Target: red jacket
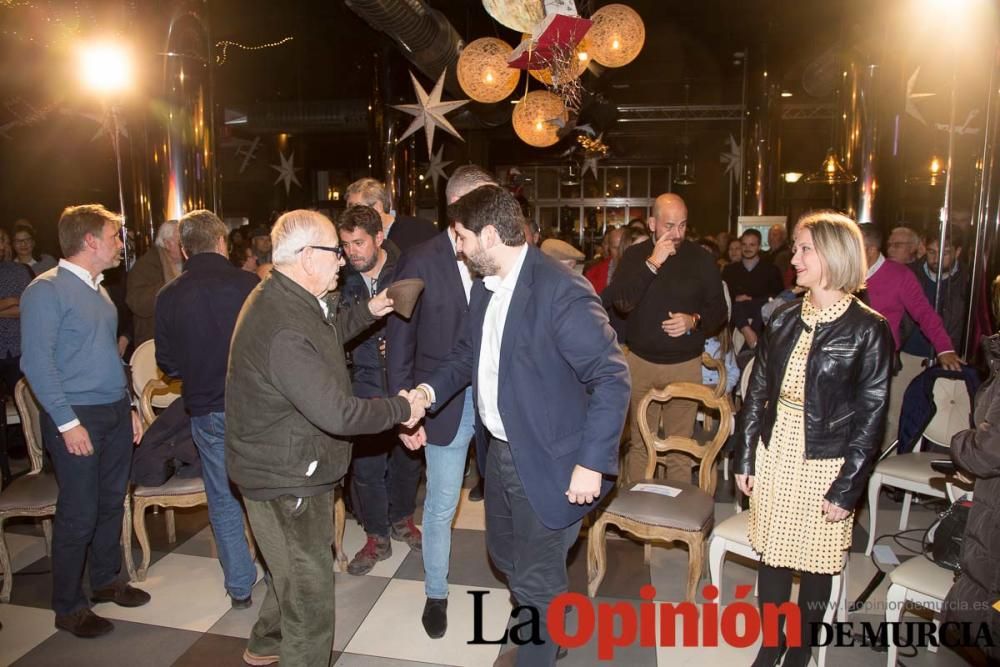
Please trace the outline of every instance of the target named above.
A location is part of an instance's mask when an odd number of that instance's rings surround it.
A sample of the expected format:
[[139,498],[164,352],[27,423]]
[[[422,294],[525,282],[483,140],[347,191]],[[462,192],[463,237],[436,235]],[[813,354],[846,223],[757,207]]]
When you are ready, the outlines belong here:
[[596,293],[599,294],[605,289],[608,283],[608,279],[610,263],[610,257],[606,257],[586,271],[584,275],[592,285]]

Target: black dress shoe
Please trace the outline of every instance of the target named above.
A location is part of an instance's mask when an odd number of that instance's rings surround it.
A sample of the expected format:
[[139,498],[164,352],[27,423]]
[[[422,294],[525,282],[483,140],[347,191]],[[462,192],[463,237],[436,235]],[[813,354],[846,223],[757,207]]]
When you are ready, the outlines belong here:
[[67,631],[80,638],[93,638],[110,633],[115,628],[111,622],[95,614],[88,608],[83,608],[71,614],[65,615],[55,615],[55,628]]
[[252,605],[252,595],[248,595],[247,597],[243,598],[236,598],[231,596],[231,608],[234,609],[241,610],[250,608]]
[[427,598],[421,620],[426,633],[431,638],[436,639],[444,636],[447,629],[447,599],[437,599]]
[[103,602],[112,602],[123,607],[138,607],[144,605],[150,601],[150,595],[145,591],[135,588],[124,582],[120,581],[109,587],[92,591],[91,600],[96,603]]
[[568,649],[563,646],[559,646],[556,657],[556,660],[561,660],[568,655]]
[[484,488],[483,481],[481,478],[476,485],[470,489],[468,497],[470,501],[474,502],[478,502],[483,500],[484,496]]

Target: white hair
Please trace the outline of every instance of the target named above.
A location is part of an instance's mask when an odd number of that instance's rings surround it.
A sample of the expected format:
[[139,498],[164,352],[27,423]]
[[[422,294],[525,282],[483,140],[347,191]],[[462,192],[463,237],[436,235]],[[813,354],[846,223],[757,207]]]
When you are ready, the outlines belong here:
[[178,233],[179,221],[177,220],[168,220],[161,225],[157,231],[155,239],[155,244],[157,247],[164,248],[167,241],[177,238]]
[[323,214],[313,211],[302,209],[287,212],[280,216],[271,231],[272,251],[272,260],[275,266],[280,266],[290,264],[296,261],[296,257],[303,247],[320,242],[324,228],[333,229],[333,223]]

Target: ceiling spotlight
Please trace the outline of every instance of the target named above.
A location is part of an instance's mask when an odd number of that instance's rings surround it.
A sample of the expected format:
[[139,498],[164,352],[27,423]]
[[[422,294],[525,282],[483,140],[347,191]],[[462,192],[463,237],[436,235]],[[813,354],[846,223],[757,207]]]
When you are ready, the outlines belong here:
[[132,81],[132,65],[130,56],[125,47],[119,44],[108,42],[98,42],[81,46],[79,62],[81,79],[86,87],[99,93],[110,94],[121,92],[130,86]]
[[784,98],[789,98],[793,96],[793,93],[789,91],[782,91],[781,93],[781,97]]

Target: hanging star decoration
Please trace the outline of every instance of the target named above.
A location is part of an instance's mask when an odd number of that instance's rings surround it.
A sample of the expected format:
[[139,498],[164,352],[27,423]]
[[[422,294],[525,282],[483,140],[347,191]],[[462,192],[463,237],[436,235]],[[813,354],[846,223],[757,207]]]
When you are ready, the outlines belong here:
[[583,134],[577,135],[576,139],[584,154],[584,158],[582,162],[581,177],[585,177],[589,170],[596,179],[598,162],[607,156],[609,151],[608,145],[603,142],[603,133],[594,137]]
[[905,106],[905,112],[927,126],[927,124],[916,104],[915,100],[935,96],[935,93],[917,93],[913,92],[916,86],[917,79],[921,68],[917,67],[907,81],[906,87]]
[[734,181],[739,182],[739,177],[741,158],[741,147],[736,141],[734,137],[730,134],[726,142],[727,146],[725,151],[720,154],[720,162],[725,165],[724,173],[729,174]]
[[432,181],[435,191],[438,191],[438,182],[441,177],[447,180],[448,176],[443,169],[453,161],[443,161],[443,155],[444,147],[442,144],[435,155],[430,156],[430,162],[427,170],[424,175],[425,180],[429,177]]
[[240,139],[235,152],[237,157],[243,157],[238,173],[243,174],[250,161],[255,160],[257,151],[261,140],[259,136],[255,136],[252,141],[244,140]]
[[92,142],[96,141],[104,136],[111,138],[112,134],[116,132],[119,138],[129,139],[127,127],[124,120],[113,108],[109,107],[100,114],[94,114],[81,112],[77,112],[77,115],[87,118],[95,122],[100,126],[90,140]]
[[301,184],[297,178],[295,172],[302,169],[294,167],[294,150],[290,155],[286,161],[284,154],[279,151],[279,155],[281,163],[280,165],[270,165],[271,168],[279,172],[278,177],[274,183],[275,186],[280,182],[284,182],[287,197],[290,193],[290,189],[292,183],[301,188]]
[[418,100],[417,104],[392,105],[396,109],[415,117],[412,123],[397,141],[401,141],[423,127],[426,135],[428,156],[433,154],[432,146],[435,127],[439,127],[459,139],[465,141],[444,115],[467,104],[470,100],[459,100],[442,102],[441,98],[446,73],[442,72],[430,94],[425,91],[411,71],[411,78]]
[[[954,128],[955,134],[962,135],[967,135],[978,134],[981,128],[974,127],[970,127],[971,123],[980,113],[980,109],[973,109],[968,114],[963,124]],[[953,127],[946,123],[935,123],[935,128],[941,131],[949,132]]]

